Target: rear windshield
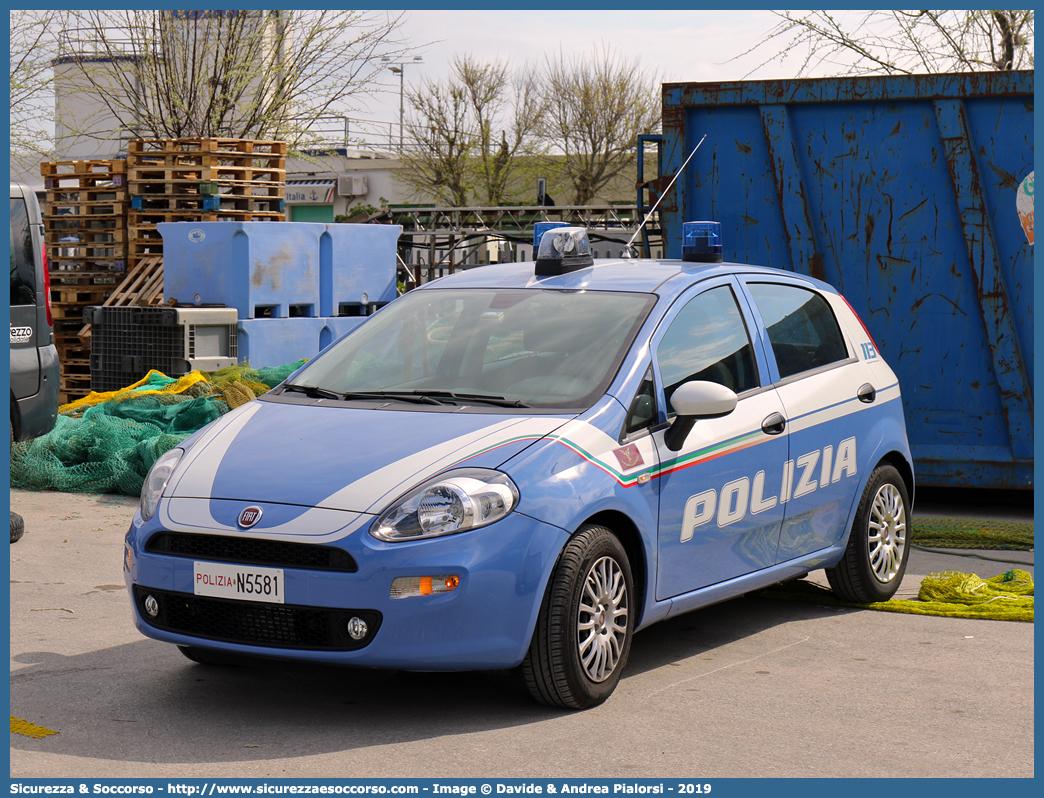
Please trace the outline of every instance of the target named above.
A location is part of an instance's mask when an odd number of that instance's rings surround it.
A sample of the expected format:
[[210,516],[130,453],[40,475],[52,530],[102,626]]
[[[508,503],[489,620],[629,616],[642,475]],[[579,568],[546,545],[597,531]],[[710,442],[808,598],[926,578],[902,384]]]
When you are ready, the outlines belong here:
[[498,397],[536,408],[584,409],[592,404],[607,388],[656,298],[652,295],[614,292],[513,289],[499,290],[426,290],[412,291],[387,307],[297,375],[293,384],[320,388],[340,393],[373,392],[450,393]]
[[34,252],[31,231],[25,201],[20,198],[11,198],[10,283],[11,305],[35,305],[36,280]]

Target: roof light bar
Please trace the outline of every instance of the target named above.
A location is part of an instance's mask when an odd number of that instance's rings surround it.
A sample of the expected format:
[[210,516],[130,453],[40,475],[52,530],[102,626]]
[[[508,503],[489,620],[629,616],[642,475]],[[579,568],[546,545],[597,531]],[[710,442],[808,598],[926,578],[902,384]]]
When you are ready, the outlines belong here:
[[593,260],[587,230],[581,227],[561,227],[545,232],[542,236],[536,261],[535,274],[541,276],[560,275],[593,265]]

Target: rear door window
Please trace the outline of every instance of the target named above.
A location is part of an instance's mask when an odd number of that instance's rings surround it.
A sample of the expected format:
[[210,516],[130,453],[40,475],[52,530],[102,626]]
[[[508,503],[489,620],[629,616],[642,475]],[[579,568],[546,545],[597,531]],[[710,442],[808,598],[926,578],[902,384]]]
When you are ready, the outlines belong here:
[[10,289],[11,306],[36,305],[36,283],[34,250],[27,209],[24,200],[20,198],[11,198]]
[[848,352],[837,321],[827,301],[817,293],[798,286],[771,283],[749,283],[748,288],[758,307],[766,328],[781,379],[848,359]]

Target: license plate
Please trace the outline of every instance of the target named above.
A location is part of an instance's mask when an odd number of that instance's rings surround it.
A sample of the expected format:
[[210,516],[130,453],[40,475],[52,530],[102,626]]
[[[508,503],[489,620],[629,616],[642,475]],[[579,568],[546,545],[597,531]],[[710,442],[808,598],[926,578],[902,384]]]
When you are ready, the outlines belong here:
[[194,595],[284,604],[284,578],[283,569],[262,568],[230,564],[207,562],[194,562]]

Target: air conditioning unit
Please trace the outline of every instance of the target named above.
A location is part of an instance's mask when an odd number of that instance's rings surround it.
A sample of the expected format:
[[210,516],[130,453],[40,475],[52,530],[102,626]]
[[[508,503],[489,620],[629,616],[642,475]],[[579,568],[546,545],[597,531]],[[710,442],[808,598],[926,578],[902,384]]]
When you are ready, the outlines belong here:
[[342,175],[338,177],[338,196],[344,196],[357,197],[366,195],[368,190],[366,176]]

